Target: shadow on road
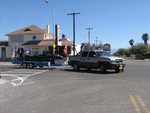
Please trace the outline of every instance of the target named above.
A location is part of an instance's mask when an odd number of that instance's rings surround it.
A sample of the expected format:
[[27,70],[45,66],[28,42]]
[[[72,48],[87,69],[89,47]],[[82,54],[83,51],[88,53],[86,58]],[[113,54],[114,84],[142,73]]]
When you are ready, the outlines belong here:
[[65,69],[64,71],[68,72],[72,72],[76,73],[69,76],[73,76],[74,79],[79,80],[98,80],[105,79],[116,78],[116,76],[117,76],[121,73],[114,73],[116,72],[109,70],[111,71],[101,72],[98,70],[92,70],[88,71],[90,70],[85,70],[75,71],[72,69]]
[[105,71],[107,72],[102,72],[98,70],[85,70],[75,71],[72,69],[64,69],[64,71],[73,72],[79,73],[83,73],[96,74],[111,74],[109,75],[113,74],[117,74],[117,73],[111,70]]

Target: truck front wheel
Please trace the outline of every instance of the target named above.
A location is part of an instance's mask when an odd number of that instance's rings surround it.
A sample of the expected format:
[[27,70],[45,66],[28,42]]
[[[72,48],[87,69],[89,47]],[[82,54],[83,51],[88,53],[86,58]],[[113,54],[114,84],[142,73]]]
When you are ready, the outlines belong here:
[[116,73],[123,72],[124,72],[124,68],[122,69],[116,68],[115,71]]
[[116,73],[123,72],[125,70],[117,68],[115,70]]

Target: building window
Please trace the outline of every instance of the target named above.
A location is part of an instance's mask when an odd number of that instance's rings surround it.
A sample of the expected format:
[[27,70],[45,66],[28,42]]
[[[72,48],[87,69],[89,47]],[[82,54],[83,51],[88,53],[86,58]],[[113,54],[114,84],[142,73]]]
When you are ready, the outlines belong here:
[[32,38],[33,40],[37,40],[35,39],[38,37],[34,36]]

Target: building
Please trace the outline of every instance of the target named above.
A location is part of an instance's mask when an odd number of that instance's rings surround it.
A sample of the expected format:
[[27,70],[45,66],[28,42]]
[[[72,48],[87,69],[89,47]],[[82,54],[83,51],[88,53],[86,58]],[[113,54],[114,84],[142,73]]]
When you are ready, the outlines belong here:
[[8,46],[8,41],[1,41],[0,44],[0,59],[3,60],[7,60],[5,59],[9,58],[10,54],[10,50]]
[[[49,51],[52,53],[54,52],[54,50],[59,54],[64,55],[66,49],[65,49],[67,46],[67,53],[70,54],[71,54],[72,42],[64,35],[63,34],[60,38],[59,36],[57,40],[58,45],[59,46],[55,47],[56,42],[55,37],[51,32],[50,34],[49,26],[48,26],[44,29],[41,28],[35,25],[30,25],[32,26],[25,27],[9,33],[5,35],[8,36],[8,41],[0,42],[0,59],[4,59],[14,57],[16,52],[18,51],[18,49],[22,48],[25,50],[23,51],[28,51],[32,53],[33,54],[41,54],[45,53]],[[58,31],[60,31],[60,26],[59,29]],[[58,33],[60,37],[60,34],[61,33]]]

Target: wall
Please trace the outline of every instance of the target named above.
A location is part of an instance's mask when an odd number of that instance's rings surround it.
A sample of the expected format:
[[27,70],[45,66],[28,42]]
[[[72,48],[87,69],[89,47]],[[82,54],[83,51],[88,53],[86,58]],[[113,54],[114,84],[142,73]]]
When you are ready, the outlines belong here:
[[52,34],[44,34],[44,39],[43,37],[44,40],[53,39],[53,38]]
[[11,58],[11,49],[12,48],[8,47],[6,49],[6,56],[7,58]]
[[2,55],[1,51],[2,53],[2,48],[6,48],[6,59],[11,58],[11,52],[9,47],[2,46],[1,48],[0,46],[0,59],[2,58],[1,54]]
[[15,36],[9,36],[8,39],[8,43],[9,47],[14,48],[16,47],[17,48],[21,46],[24,42],[24,36],[22,35],[19,35]]
[[[24,42],[35,40],[43,40],[44,38],[44,34],[40,35],[42,34],[38,35],[24,35]],[[33,39],[33,36],[36,36],[36,39]]]
[[36,54],[42,54],[44,52],[42,51],[48,50],[48,48],[43,46],[24,46],[24,49],[27,50],[31,50],[32,52],[32,54],[38,53]]
[[[8,37],[9,47],[11,47],[7,50],[8,52],[8,53],[9,58],[12,54],[13,49],[22,48],[22,44],[29,41],[38,40],[43,40],[44,38],[44,34],[38,34],[36,35],[22,35],[10,36]],[[35,40],[34,38],[33,40],[33,36],[36,36]]]

